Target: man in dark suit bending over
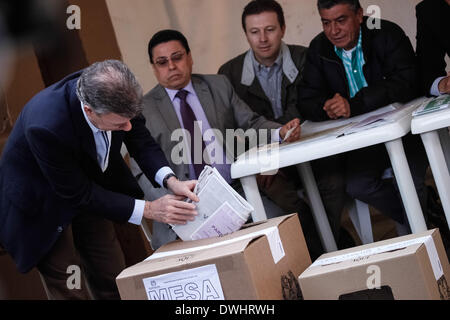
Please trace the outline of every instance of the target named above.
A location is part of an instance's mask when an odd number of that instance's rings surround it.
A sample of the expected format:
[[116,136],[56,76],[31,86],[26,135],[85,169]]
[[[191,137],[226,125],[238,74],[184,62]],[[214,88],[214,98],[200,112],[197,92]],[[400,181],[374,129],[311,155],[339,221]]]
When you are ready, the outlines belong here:
[[[198,202],[198,197],[191,193],[196,181],[178,181],[169,167],[163,152],[145,127],[145,121],[142,115],[142,89],[129,69],[120,61],[108,60],[94,64],[82,71],[77,72],[40,92],[25,105],[9,138],[0,161],[0,243],[12,257],[20,272],[27,272],[36,266],[44,278],[52,297],[58,299],[85,299],[89,297],[83,284],[80,289],[68,289],[69,266],[85,266],[81,275],[88,277],[94,297],[101,299],[119,299],[114,277],[125,268],[124,258],[111,221],[140,224],[143,218],[169,223],[185,223],[196,215],[195,205],[180,201],[187,197]],[[119,152],[124,142],[129,152],[139,164],[150,181],[170,189],[176,195],[167,195],[154,201],[142,201],[143,194]]]

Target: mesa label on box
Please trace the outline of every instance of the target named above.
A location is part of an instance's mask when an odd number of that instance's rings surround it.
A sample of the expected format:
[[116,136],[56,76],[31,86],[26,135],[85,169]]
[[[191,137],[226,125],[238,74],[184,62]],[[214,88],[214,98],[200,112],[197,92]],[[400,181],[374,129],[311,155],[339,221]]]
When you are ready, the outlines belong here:
[[184,270],[147,278],[143,279],[145,289],[149,300],[224,300],[223,292],[216,266],[214,265],[206,265],[201,267]]

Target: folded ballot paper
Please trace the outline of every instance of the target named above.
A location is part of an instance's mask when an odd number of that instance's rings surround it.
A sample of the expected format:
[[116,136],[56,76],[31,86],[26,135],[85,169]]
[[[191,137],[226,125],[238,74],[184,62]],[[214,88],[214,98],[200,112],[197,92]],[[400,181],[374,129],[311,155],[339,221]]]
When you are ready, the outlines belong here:
[[[198,179],[194,192],[201,200],[196,204],[198,215],[194,221],[190,221],[185,225],[172,225],[173,229],[180,238],[185,241],[215,237],[219,237],[233,232],[239,230],[247,221],[254,208],[227,183],[216,169],[209,166],[205,166]],[[193,202],[188,199],[187,202]]]

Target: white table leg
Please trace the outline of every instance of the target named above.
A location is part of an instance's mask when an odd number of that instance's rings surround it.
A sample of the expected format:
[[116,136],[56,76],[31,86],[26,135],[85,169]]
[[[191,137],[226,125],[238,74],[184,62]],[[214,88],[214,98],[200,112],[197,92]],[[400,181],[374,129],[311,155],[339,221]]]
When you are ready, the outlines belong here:
[[450,127],[448,128],[443,128],[439,130],[438,129],[438,133],[442,149],[444,155],[448,170],[450,171]]
[[442,148],[440,142],[438,133],[436,131],[432,131],[421,134],[421,137],[426,150],[430,165],[443,207],[449,227],[450,227],[450,178],[449,171],[447,166]]
[[241,183],[246,197],[246,200],[254,207],[254,211],[252,213],[252,218],[254,222],[262,221],[267,219],[267,217],[262,201],[257,184],[255,175],[251,175],[253,176],[248,176],[240,178]]
[[313,218],[318,229],[319,235],[323,246],[326,252],[337,251],[337,246],[329,224],[328,218],[325,211],[316,183],[309,161],[301,164],[297,165],[297,169],[299,172],[306,190],[309,199],[312,207]]
[[401,139],[397,139],[385,143],[391,162],[401,196],[412,232],[417,233],[422,232],[427,230],[426,224],[424,218],[416,190],[413,181],[407,160],[404,151],[403,145]]

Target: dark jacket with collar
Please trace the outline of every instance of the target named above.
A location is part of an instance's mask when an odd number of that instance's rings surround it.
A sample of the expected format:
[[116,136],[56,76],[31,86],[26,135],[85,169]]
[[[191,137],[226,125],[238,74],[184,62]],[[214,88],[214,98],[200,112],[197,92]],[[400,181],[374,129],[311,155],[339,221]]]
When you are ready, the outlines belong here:
[[81,72],[77,72],[38,93],[24,107],[9,137],[0,161],[0,242],[7,252],[11,255],[21,272],[26,272],[39,263],[40,259],[48,253],[64,228],[70,224],[74,216],[82,212],[99,215],[116,222],[128,222],[134,208],[135,198],[141,198],[143,194],[121,155],[120,151],[123,141],[132,156],[137,160],[146,175],[152,181],[159,168],[168,164],[162,151],[152,138],[145,126],[145,121],[142,115],[131,120],[132,128],[129,132],[119,131],[112,132],[112,136],[108,169],[103,173],[98,164],[95,143],[92,132],[82,112],[81,104],[75,93],[76,84]]
[[436,78],[447,75],[446,68],[445,55],[450,55],[450,37],[448,33],[450,17],[450,7],[445,0],[424,0],[416,6],[417,26],[417,49],[416,49],[420,70],[424,93],[428,95],[432,85]]
[[[256,75],[253,74],[253,79],[247,77],[248,73],[252,73],[253,67],[251,60],[248,57],[249,51],[237,56],[220,67],[218,73],[226,75],[232,84],[238,95],[255,112],[270,120],[284,124],[296,117],[300,117],[296,105],[297,105],[299,85],[302,78],[304,63],[306,59],[307,48],[302,46],[294,45],[287,45],[289,56],[289,65],[284,65],[288,75],[283,71],[281,98],[283,111],[283,116],[275,120],[271,103],[261,86]],[[285,57],[283,57],[283,65],[287,62]]]
[[349,101],[352,116],[358,115],[369,112],[394,102],[407,102],[419,96],[418,87],[418,78],[414,51],[408,38],[400,27],[394,23],[381,19],[381,29],[368,29],[366,16],[362,24],[362,44],[365,62],[363,73],[369,86],[360,90],[354,97],[350,98],[349,88],[343,63],[335,52],[334,47],[323,32],[314,38],[310,45],[299,95],[299,107],[300,113],[303,118],[315,121],[330,120],[323,109],[324,103],[338,93]]

